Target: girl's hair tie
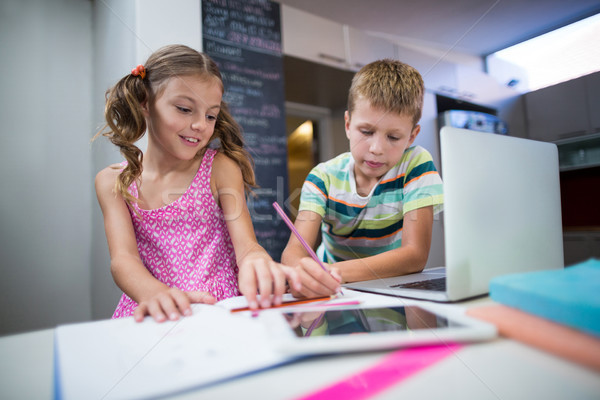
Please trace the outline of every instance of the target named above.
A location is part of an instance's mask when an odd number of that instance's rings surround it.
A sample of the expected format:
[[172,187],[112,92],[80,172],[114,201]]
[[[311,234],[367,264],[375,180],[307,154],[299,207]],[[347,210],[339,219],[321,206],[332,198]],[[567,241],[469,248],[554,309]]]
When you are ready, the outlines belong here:
[[146,75],[146,71],[145,67],[141,64],[139,65],[133,69],[132,68],[131,74],[134,76],[139,76],[143,79],[144,79]]

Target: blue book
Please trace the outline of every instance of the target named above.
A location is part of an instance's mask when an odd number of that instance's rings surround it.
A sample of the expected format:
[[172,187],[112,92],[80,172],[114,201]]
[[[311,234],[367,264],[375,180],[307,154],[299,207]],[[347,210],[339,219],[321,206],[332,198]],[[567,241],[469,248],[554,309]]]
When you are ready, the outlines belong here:
[[600,336],[600,259],[590,259],[584,262],[559,270],[539,271],[507,275],[494,278],[490,283],[490,297],[497,302],[597,336]]

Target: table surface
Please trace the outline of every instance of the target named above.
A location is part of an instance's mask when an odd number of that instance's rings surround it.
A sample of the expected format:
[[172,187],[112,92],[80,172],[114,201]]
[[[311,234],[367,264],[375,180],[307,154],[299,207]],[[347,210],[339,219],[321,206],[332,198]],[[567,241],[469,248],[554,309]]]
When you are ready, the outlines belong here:
[[[422,398],[469,399],[600,399],[600,375],[592,370],[553,355],[512,340],[498,338],[491,341],[466,345],[452,355],[378,394],[377,399]],[[254,374],[171,396],[172,399],[195,399],[199,398],[220,399],[242,398],[250,395],[264,400],[298,398],[359,372],[375,364],[390,352],[369,352],[365,353],[310,358]],[[53,385],[54,329],[48,329],[0,338],[0,399],[53,399],[54,392]],[[467,308],[493,303],[487,298],[461,303]]]

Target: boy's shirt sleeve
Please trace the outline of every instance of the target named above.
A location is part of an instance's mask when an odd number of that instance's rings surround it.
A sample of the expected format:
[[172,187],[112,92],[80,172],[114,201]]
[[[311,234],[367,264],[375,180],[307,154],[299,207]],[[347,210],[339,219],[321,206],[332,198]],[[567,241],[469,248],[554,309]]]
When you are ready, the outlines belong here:
[[443,208],[443,184],[432,158],[429,152],[420,146],[416,146],[412,152],[408,153],[408,167],[406,171],[403,192],[403,213],[405,214],[416,209],[430,206],[434,206],[434,214],[441,212]]
[[326,213],[329,185],[329,180],[327,174],[322,169],[322,165],[320,164],[313,168],[307,177],[303,185],[301,192],[301,198],[299,207],[299,211],[312,211],[323,217]]

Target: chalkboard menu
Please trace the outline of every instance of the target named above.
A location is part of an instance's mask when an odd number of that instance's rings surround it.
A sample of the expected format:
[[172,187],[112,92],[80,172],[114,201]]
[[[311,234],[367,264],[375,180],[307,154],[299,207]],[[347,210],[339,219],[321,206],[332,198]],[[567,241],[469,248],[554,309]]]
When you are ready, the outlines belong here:
[[288,196],[287,146],[284,109],[283,63],[282,59],[280,9],[279,4],[268,0],[202,0],[203,51],[216,61],[221,71],[225,86],[224,100],[229,104],[231,113],[242,127],[247,147],[254,160],[257,183],[260,187],[255,190],[257,197],[249,198],[248,203],[258,241],[277,262],[290,235],[288,228],[272,208],[274,200],[283,205]]

